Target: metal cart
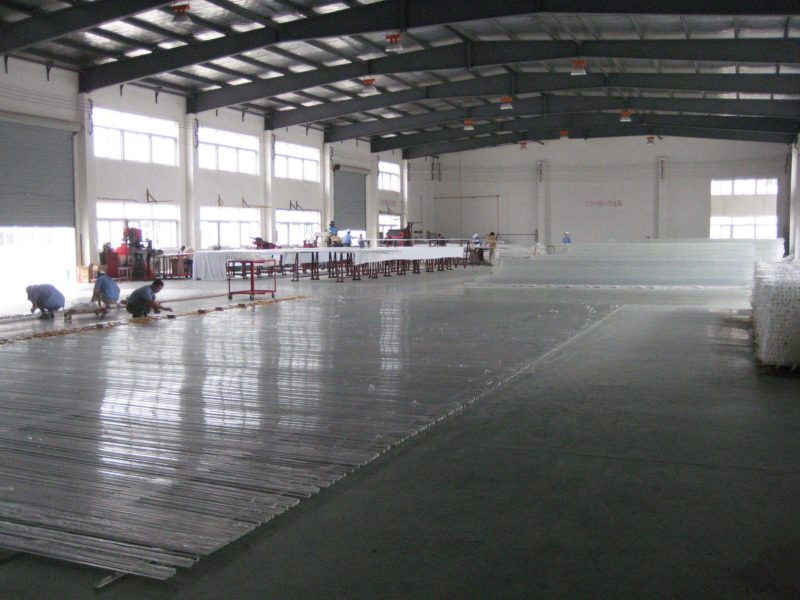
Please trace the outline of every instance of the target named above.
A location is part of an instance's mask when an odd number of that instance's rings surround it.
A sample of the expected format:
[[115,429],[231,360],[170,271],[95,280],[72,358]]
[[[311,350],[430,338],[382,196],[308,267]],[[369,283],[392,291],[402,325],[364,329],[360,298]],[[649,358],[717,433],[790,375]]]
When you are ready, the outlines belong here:
[[[254,300],[256,295],[261,295],[270,294],[274,299],[277,286],[276,261],[273,259],[249,260],[235,259],[237,260],[228,260],[226,264],[226,270],[228,285],[228,299],[231,300],[235,294],[248,294],[250,300]],[[249,279],[250,285],[249,289],[239,290],[231,290],[231,282],[235,277],[239,267],[242,275],[246,280],[249,273]],[[265,274],[267,279],[272,278],[272,289],[256,289],[256,278],[261,279]]]

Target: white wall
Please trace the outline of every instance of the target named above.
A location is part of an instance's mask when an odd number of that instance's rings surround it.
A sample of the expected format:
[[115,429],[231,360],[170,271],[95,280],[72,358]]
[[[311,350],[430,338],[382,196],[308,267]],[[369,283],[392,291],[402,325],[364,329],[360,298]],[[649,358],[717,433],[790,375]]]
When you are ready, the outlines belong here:
[[0,62],[0,110],[19,114],[78,123],[78,106],[76,99],[78,84],[78,77],[76,73],[52,68],[48,81],[46,66],[20,60],[10,57],[8,61],[8,74]]
[[[648,237],[679,238],[709,237],[710,180],[714,178],[755,177],[779,179],[779,229],[788,232],[788,197],[787,148],[783,145],[666,137],[649,146],[642,137],[601,140],[557,140],[540,145],[531,143],[526,150],[513,146],[444,155],[431,176],[431,159],[411,160],[410,204],[421,209],[428,227],[449,237],[467,237],[474,233],[498,232],[502,241],[527,244],[533,242],[535,231],[543,244],[559,240],[563,231],[569,230],[574,240],[588,242],[641,240]],[[499,216],[494,199],[477,197],[499,195]]]

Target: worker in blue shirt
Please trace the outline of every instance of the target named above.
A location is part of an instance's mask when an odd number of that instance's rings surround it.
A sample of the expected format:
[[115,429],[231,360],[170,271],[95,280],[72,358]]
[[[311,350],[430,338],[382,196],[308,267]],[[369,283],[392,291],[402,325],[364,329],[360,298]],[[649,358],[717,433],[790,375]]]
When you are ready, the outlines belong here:
[[120,289],[116,282],[110,277],[101,271],[97,277],[93,291],[92,302],[97,302],[100,310],[104,312],[107,311],[111,304],[115,304],[119,302],[120,294]]
[[343,238],[343,245],[346,246],[351,246],[352,244],[352,240],[351,231],[347,230]]
[[156,279],[150,284],[139,288],[129,295],[126,301],[126,305],[127,311],[135,317],[140,317],[147,316],[152,309],[156,314],[163,310],[168,312],[172,312],[171,308],[163,306],[156,300],[156,294],[160,292],[164,285],[160,279]]
[[31,313],[34,313],[38,308],[41,312],[40,318],[53,319],[55,313],[65,305],[65,299],[62,293],[58,291],[55,287],[49,284],[27,286],[26,290],[28,299],[32,304]]

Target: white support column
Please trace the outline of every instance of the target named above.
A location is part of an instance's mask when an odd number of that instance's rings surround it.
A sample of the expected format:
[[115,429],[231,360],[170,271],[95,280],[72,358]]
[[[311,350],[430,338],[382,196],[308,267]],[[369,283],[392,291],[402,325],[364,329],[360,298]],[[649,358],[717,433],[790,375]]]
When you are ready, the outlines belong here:
[[378,155],[370,155],[372,158],[369,171],[366,177],[366,204],[365,211],[367,238],[377,238],[377,225],[379,209],[379,200],[377,170]]
[[322,151],[322,160],[321,164],[322,174],[323,193],[321,229],[326,230],[328,223],[334,219],[334,206],[333,197],[334,193],[333,180],[333,166],[332,149],[330,143],[324,143]]
[[183,128],[186,133],[180,152],[180,163],[185,173],[184,188],[184,195],[181,207],[181,243],[199,250],[200,246],[199,217],[199,207],[194,199],[195,179],[196,175],[197,131],[199,123],[195,114],[187,114],[184,118]]
[[551,221],[549,191],[547,181],[548,176],[547,171],[547,163],[544,161],[538,161],[536,168],[536,229],[538,233],[538,242],[544,245],[548,245],[550,238],[550,225]]
[[668,187],[666,181],[666,172],[667,166],[665,157],[658,157],[656,160],[655,185],[655,195],[654,218],[653,237],[657,239],[661,239],[669,237],[667,212],[669,207],[667,199],[667,193]]
[[798,163],[800,156],[798,150],[798,144],[796,140],[791,149],[791,161],[789,203],[789,230],[789,252],[796,260],[800,259],[800,166]]
[[260,204],[264,205],[261,216],[261,234],[264,239],[272,242],[276,242],[277,234],[274,219],[274,214],[272,198],[273,182],[273,171],[274,163],[272,155],[273,143],[273,136],[272,131],[264,131],[260,140],[260,156],[263,157],[261,163],[261,175],[260,180],[262,195],[262,200]]
[[[407,223],[409,216],[408,203],[409,199],[408,192],[408,170],[409,166],[407,160],[401,158],[400,165],[400,190],[401,212],[402,223]],[[424,227],[422,223],[420,223],[420,227],[422,230],[424,236]],[[377,237],[377,228],[376,230],[375,236],[369,235],[371,237]]]
[[78,94],[78,116],[81,129],[75,134],[73,146],[75,175],[76,248],[77,260],[82,267],[93,263],[97,264],[99,260],[97,235],[95,165],[93,146],[91,114],[91,101],[87,94]]

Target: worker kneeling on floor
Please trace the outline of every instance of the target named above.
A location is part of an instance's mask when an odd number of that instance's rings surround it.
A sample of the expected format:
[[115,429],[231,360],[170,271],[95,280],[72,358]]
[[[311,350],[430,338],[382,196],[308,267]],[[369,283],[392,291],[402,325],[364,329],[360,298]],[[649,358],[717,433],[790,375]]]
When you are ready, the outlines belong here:
[[65,303],[65,296],[52,285],[46,284],[28,286],[26,289],[28,299],[32,304],[31,313],[34,313],[38,308],[41,312],[40,318],[52,319],[57,311],[64,307]]
[[151,310],[157,314],[162,311],[172,312],[171,308],[161,305],[156,299],[156,294],[160,292],[163,288],[164,284],[160,279],[155,279],[151,284],[138,288],[128,296],[126,303],[127,310],[134,317],[140,317],[147,316]]
[[97,302],[100,310],[108,310],[111,305],[119,302],[120,294],[120,289],[116,282],[110,277],[101,271],[97,277],[93,291],[92,302]]

